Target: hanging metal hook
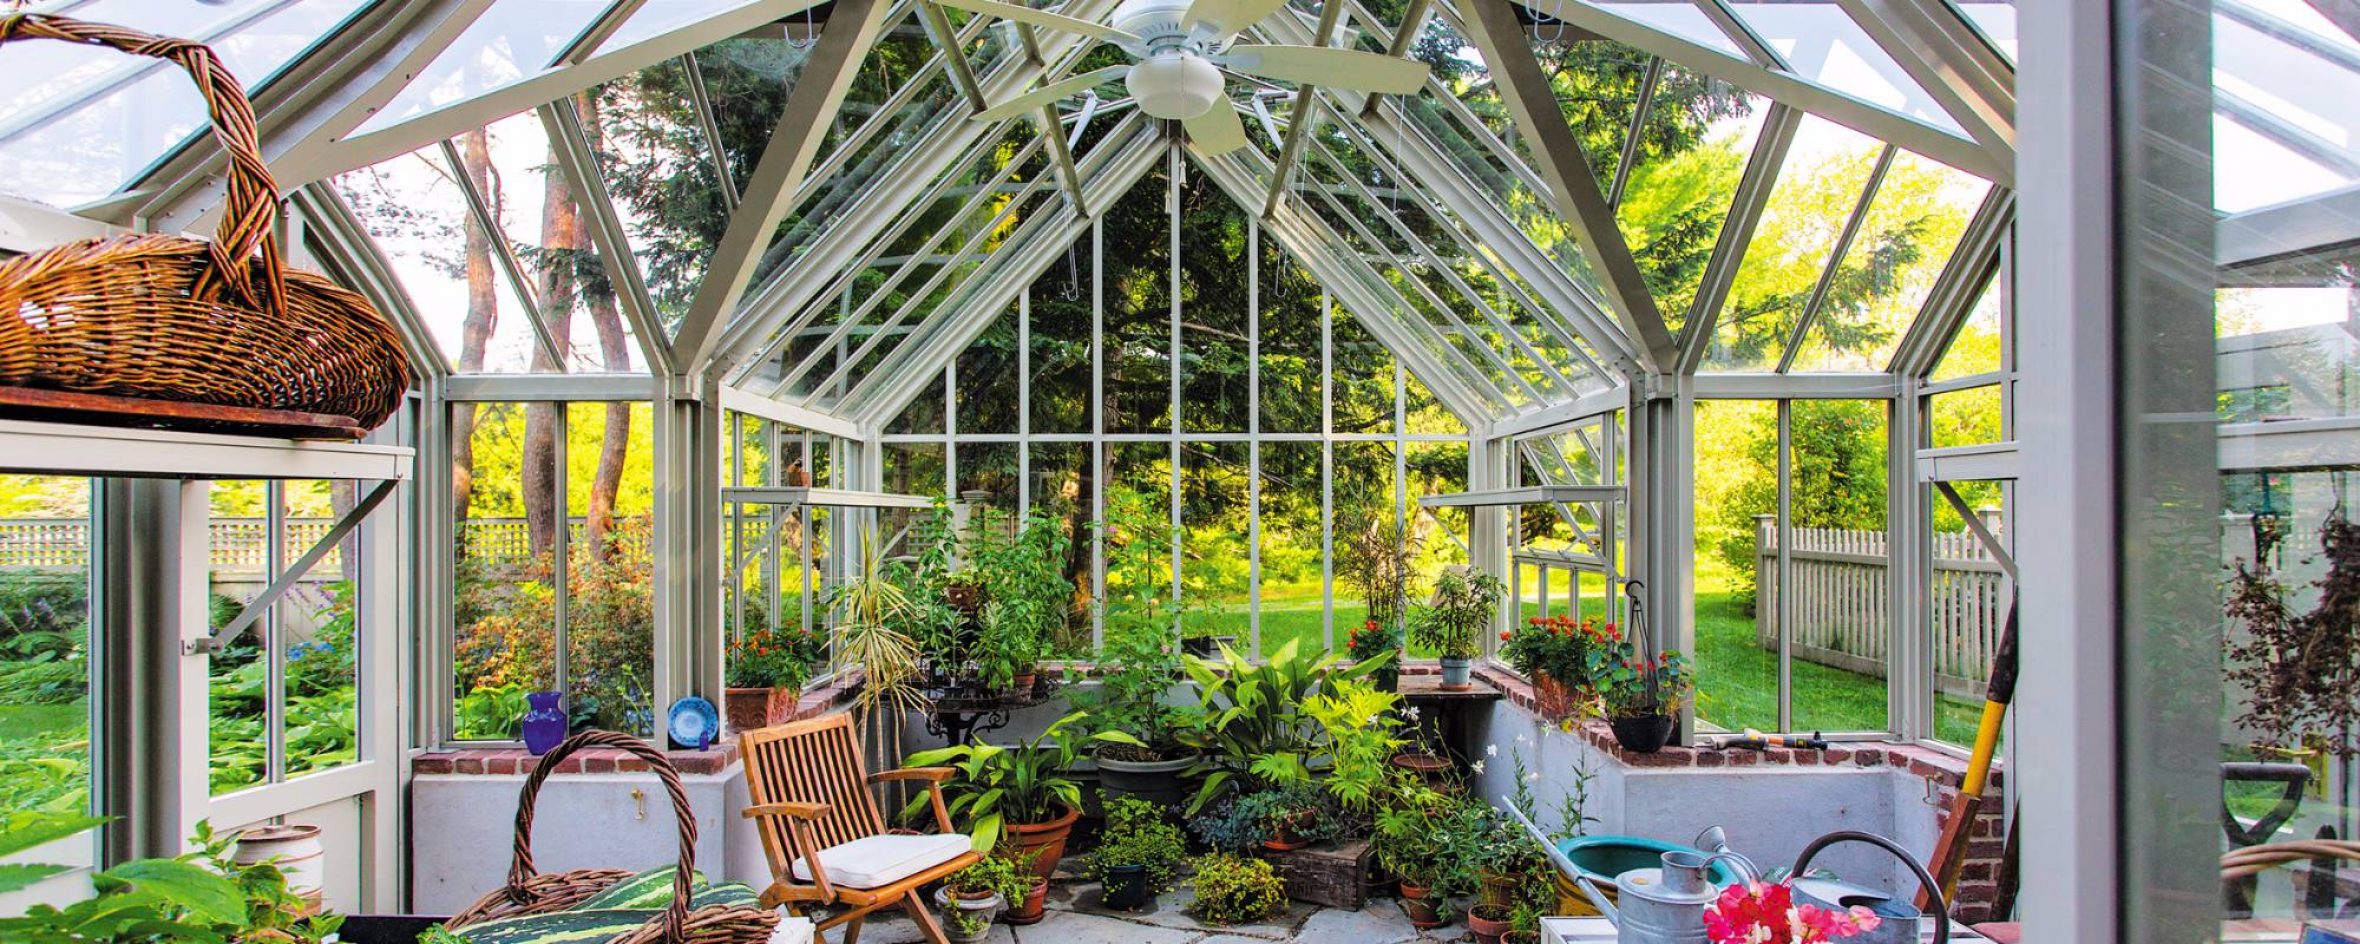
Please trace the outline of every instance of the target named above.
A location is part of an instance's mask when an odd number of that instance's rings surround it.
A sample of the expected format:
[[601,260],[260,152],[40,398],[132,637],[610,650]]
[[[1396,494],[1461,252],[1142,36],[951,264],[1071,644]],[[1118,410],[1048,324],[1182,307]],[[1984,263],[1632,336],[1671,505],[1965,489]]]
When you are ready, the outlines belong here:
[[813,9],[817,4],[817,0],[813,0],[812,4],[805,7],[803,11],[804,21],[804,31],[800,39],[789,38],[788,45],[792,48],[800,50],[812,47],[817,41],[817,29]]

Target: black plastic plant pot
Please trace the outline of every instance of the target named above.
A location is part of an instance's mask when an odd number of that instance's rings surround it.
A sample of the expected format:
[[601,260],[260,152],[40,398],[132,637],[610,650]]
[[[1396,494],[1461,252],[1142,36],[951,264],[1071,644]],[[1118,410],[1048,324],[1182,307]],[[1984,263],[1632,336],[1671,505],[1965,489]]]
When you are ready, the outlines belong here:
[[1108,868],[1102,890],[1102,902],[1108,909],[1137,912],[1154,902],[1155,894],[1147,869],[1140,865],[1116,865]]
[[1660,751],[1667,743],[1673,731],[1675,719],[1666,713],[1654,715],[1622,716],[1610,718],[1610,727],[1617,742],[1623,749],[1636,753],[1654,753]]

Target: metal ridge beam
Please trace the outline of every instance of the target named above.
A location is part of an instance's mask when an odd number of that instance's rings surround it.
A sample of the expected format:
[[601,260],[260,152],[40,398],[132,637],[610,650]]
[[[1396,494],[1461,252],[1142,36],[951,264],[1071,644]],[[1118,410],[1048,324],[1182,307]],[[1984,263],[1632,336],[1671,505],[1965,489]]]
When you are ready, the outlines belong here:
[[1838,0],[1844,12],[1971,136],[1996,157],[2013,164],[2015,149],[2013,70],[1953,9],[1941,4],[1924,5],[1884,0]]
[[711,357],[716,328],[733,312],[751,280],[762,253],[825,141],[830,121],[840,107],[864,59],[884,29],[887,0],[838,0],[831,25],[817,40],[794,85],[770,137],[707,264],[703,279],[675,335],[675,350],[685,371],[703,372]]
[[1550,81],[1541,68],[1514,9],[1506,2],[1484,0],[1473,3],[1469,37],[1482,53],[1495,86],[1513,121],[1523,130],[1536,160],[1556,199],[1561,216],[1592,255],[1594,271],[1615,303],[1614,310],[1636,344],[1643,366],[1660,374],[1677,362],[1677,348],[1618,225],[1615,212],[1603,193],[1587,158],[1564,117]]

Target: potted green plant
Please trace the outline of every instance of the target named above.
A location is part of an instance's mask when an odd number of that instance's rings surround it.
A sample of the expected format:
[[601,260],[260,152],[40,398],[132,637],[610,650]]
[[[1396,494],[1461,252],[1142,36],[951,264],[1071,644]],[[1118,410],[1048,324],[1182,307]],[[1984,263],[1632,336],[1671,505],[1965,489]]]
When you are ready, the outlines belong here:
[[1377,663],[1344,663],[1336,654],[1303,655],[1296,640],[1289,640],[1262,662],[1250,662],[1231,648],[1223,646],[1219,662],[1184,655],[1183,667],[1198,689],[1203,723],[1182,732],[1183,741],[1205,753],[1194,773],[1202,780],[1185,813],[1193,816],[1240,781],[1259,787],[1308,784],[1314,779],[1313,767],[1326,749],[1326,733],[1302,710],[1305,702],[1340,682],[1366,676]]
[[725,705],[727,721],[733,730],[752,730],[782,723],[790,719],[814,667],[826,659],[825,637],[821,633],[804,631],[800,626],[785,626],[776,630],[760,629],[745,634],[730,644],[725,674]]
[[1639,754],[1661,751],[1674,731],[1678,713],[1692,693],[1693,677],[1688,660],[1677,651],[1668,651],[1659,656],[1650,656],[1643,640],[1638,645],[1628,640],[1610,647],[1597,660],[1591,675],[1597,698],[1616,740],[1622,748]]
[[1354,662],[1368,662],[1372,660],[1383,660],[1370,674],[1379,689],[1397,690],[1399,674],[1399,656],[1403,637],[1397,626],[1382,624],[1377,619],[1368,619],[1347,634],[1346,656]]
[[1378,863],[1399,878],[1402,908],[1414,926],[1424,929],[1439,927],[1450,921],[1452,899],[1470,890],[1478,837],[1489,828],[1492,812],[1488,806],[1428,786],[1423,780],[1405,773],[1397,775],[1391,798],[1375,818],[1373,844]]
[[1137,589],[1109,602],[1105,640],[1098,662],[1100,674],[1096,691],[1074,694],[1076,702],[1089,710],[1093,728],[1131,733],[1138,744],[1115,742],[1099,744],[1094,755],[1105,797],[1136,797],[1175,807],[1184,795],[1183,775],[1195,765],[1202,752],[1184,741],[1184,735],[1203,715],[1194,706],[1176,705],[1170,700],[1183,683],[1181,657],[1173,641],[1172,622],[1178,609],[1163,594]]
[[[908,767],[951,766],[959,773],[943,786],[949,813],[973,838],[977,851],[993,852],[1005,838],[1020,852],[1034,853],[1034,871],[1045,879],[1054,873],[1081,807],[1080,787],[1064,773],[1080,758],[1081,744],[1067,732],[1087,715],[1076,711],[1049,725],[1041,734],[1012,747],[965,743],[911,754],[904,760]],[[926,811],[929,797],[919,794],[902,810],[903,818],[914,820]],[[1101,731],[1087,737],[1088,742],[1114,742],[1130,738],[1121,732]]]
[[1110,909],[1139,911],[1153,902],[1157,894],[1174,886],[1176,871],[1186,853],[1180,831],[1165,814],[1165,807],[1134,797],[1113,799],[1107,807],[1107,827],[1089,861],[1086,874],[1101,883],[1103,904]]
[[1510,930],[1513,908],[1505,905],[1487,903],[1476,904],[1468,909],[1467,921],[1470,934],[1480,944],[1500,944],[1505,934]]
[[1212,853],[1195,860],[1192,882],[1196,896],[1188,908],[1190,914],[1205,923],[1225,926],[1261,920],[1283,912],[1287,906],[1287,895],[1284,881],[1268,861],[1226,853]]
[[1028,853],[1002,853],[1014,861],[1018,873],[1026,887],[1023,894],[1010,899],[1007,910],[1002,913],[1002,920],[1011,925],[1024,926],[1039,923],[1045,916],[1046,895],[1050,884],[1049,879],[1038,874],[1034,866],[1035,856]]
[[1458,568],[1447,569],[1436,581],[1434,592],[1429,602],[1412,613],[1409,624],[1409,642],[1436,652],[1441,662],[1444,690],[1466,690],[1472,661],[1479,654],[1481,634],[1497,615],[1504,586],[1491,574]]
[[996,917],[1011,901],[1024,897],[1029,891],[1033,877],[1029,869],[1023,869],[1015,858],[1005,855],[989,855],[946,878],[935,896],[947,933],[954,941],[972,942],[981,940]]
[[1291,851],[1332,838],[1337,834],[1338,823],[1331,800],[1313,783],[1306,782],[1272,787],[1246,794],[1238,800],[1238,809],[1254,818],[1261,830],[1263,848],[1273,851]]
[[1616,626],[1591,618],[1578,620],[1567,616],[1532,617],[1501,636],[1500,657],[1530,681],[1543,716],[1555,722],[1580,715],[1591,692],[1589,673],[1594,661],[1594,654],[1621,641]]

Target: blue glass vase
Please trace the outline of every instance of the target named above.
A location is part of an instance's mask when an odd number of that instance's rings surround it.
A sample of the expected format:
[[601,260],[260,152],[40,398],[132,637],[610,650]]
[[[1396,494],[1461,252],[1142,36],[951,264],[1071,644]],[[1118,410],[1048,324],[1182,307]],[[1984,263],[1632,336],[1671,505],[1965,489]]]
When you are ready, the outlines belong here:
[[527,694],[528,710],[522,718],[522,735],[526,746],[533,755],[542,755],[560,744],[567,737],[568,719],[561,705],[562,693],[555,691],[541,691]]

